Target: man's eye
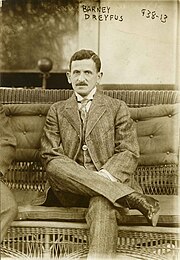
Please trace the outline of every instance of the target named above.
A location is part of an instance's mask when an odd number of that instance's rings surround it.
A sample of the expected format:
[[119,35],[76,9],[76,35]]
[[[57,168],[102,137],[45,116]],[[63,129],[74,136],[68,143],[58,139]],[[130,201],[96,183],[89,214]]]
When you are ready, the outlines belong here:
[[91,71],[85,71],[86,76],[87,75],[91,74]]
[[74,71],[73,74],[75,75],[77,75],[81,72],[77,71]]

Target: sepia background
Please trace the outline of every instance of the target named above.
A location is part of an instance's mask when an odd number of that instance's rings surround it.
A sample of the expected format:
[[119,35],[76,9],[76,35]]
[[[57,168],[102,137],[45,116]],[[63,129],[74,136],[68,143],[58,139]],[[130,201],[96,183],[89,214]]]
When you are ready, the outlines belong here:
[[[131,249],[130,253],[135,254],[141,252],[153,253],[154,259],[156,252],[158,260],[167,253],[168,259],[175,259],[175,255],[179,248],[179,197],[178,158],[180,149],[179,144],[179,115],[178,110],[179,104],[179,83],[180,31],[179,27],[180,9],[180,0],[43,0],[0,0],[0,103],[5,104],[7,114],[17,137],[17,158],[8,173],[7,180],[8,185],[14,190],[18,203],[23,205],[18,216],[18,220],[12,228],[3,243],[9,248],[20,250],[31,257],[42,256],[46,259],[56,259],[82,247],[89,240],[84,231],[84,212],[75,211],[79,217],[74,222],[74,211],[59,211],[53,207],[37,211],[28,205],[29,201],[45,189],[46,174],[39,160],[40,156],[40,139],[48,107],[54,102],[67,99],[72,93],[72,86],[68,84],[66,76],[69,60],[73,53],[81,48],[93,49],[102,58],[102,69],[104,74],[100,88],[113,97],[124,100],[131,109],[133,118],[136,123],[142,158],[149,158],[138,166],[135,176],[141,183],[147,194],[160,196],[162,210],[157,228],[148,226],[140,216],[132,214],[127,222],[120,226],[120,249]],[[50,74],[41,72],[38,63],[43,57],[51,59],[53,64]],[[64,223],[66,214],[68,221]],[[146,254],[144,259],[150,259]]]
[[152,1],[142,0],[144,1],[129,0],[123,1],[113,0],[85,1],[69,0],[4,0],[1,11],[0,71],[3,72],[11,71],[18,72],[38,72],[37,61],[44,57],[50,58],[53,62],[53,68],[52,72],[61,73],[68,69],[68,62],[73,52],[81,48],[87,48],[92,49],[98,53],[102,60],[104,75],[101,83],[106,84],[162,84],[179,86],[179,82],[178,75],[180,75],[178,58],[179,54],[179,4],[177,0]]

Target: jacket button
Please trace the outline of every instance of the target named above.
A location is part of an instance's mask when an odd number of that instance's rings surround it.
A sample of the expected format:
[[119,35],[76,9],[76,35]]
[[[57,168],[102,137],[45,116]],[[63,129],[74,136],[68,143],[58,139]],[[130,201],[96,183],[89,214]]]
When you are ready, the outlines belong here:
[[150,138],[153,138],[155,136],[152,134],[151,133]]
[[86,151],[88,149],[87,145],[83,145],[82,148],[83,151]]

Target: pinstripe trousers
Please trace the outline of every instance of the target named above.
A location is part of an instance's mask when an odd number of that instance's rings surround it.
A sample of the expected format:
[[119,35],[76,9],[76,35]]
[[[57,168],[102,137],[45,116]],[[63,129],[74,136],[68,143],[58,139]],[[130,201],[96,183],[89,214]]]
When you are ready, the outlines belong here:
[[134,191],[131,187],[123,189],[124,184],[112,182],[109,180],[96,174],[94,171],[88,170],[73,161],[66,161],[59,159],[55,159],[50,161],[46,168],[49,182],[54,193],[63,207],[87,207],[86,221],[90,229],[89,244],[89,250],[88,259],[114,259],[116,254],[118,231],[118,224],[125,215],[125,209],[116,207],[116,200]]

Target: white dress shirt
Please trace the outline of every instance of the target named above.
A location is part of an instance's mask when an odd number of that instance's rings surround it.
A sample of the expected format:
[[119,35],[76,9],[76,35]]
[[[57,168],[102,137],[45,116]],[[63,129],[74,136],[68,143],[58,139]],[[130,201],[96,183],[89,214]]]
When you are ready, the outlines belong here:
[[78,107],[80,110],[81,106],[81,103],[80,102],[84,99],[86,99],[91,100],[87,103],[86,107],[86,111],[88,112],[90,108],[92,101],[97,89],[95,86],[87,96],[83,97],[76,92],[75,93],[75,94],[77,98],[78,103]]

